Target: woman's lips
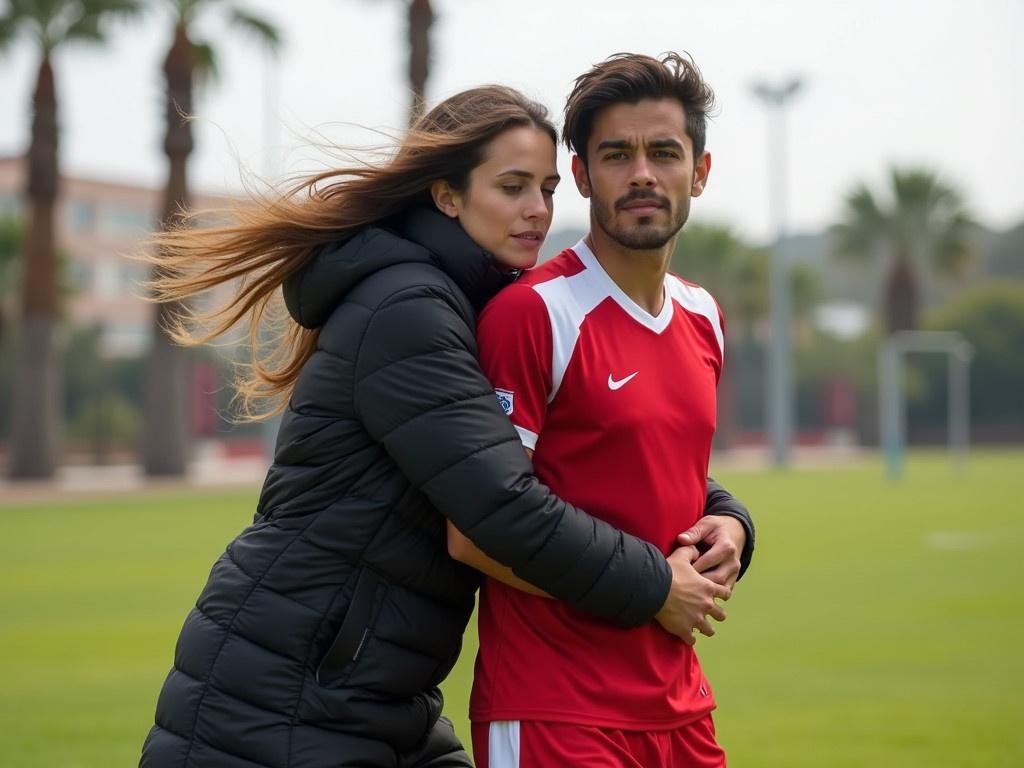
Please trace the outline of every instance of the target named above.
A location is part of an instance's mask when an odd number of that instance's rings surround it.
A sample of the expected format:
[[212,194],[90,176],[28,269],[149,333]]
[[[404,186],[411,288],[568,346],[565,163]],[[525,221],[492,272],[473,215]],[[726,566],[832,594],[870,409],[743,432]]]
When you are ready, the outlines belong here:
[[522,246],[533,248],[539,248],[543,241],[544,235],[539,231],[527,231],[512,235],[513,239],[517,240]]

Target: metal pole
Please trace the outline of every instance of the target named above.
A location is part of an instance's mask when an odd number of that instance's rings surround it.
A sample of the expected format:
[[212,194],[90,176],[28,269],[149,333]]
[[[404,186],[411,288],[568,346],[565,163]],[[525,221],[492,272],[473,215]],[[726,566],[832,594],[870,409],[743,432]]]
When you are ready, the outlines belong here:
[[776,237],[770,267],[771,317],[771,341],[769,349],[769,373],[766,406],[773,464],[777,467],[785,467],[789,462],[794,429],[794,399],[792,377],[792,363],[791,324],[792,308],[789,264],[783,246],[786,224],[786,147],[783,109],[800,88],[801,81],[795,78],[776,87],[761,83],[755,84],[753,91],[768,107],[769,139],[769,200],[772,222]]
[[948,396],[949,416],[949,439],[951,454],[951,460],[957,470],[962,470],[965,465],[969,439],[969,362],[971,354],[968,345],[959,345],[949,357],[949,392]]
[[882,345],[879,351],[879,430],[888,477],[892,480],[898,480],[902,474],[903,447],[902,442],[902,417],[900,403],[902,398],[900,368],[901,357],[894,342],[890,340]]

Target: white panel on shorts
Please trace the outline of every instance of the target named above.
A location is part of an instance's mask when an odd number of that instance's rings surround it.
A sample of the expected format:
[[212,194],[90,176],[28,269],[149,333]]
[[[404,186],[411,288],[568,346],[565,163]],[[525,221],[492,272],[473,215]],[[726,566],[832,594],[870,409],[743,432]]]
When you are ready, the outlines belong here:
[[495,721],[489,723],[488,744],[488,762],[489,768],[520,768],[520,721]]

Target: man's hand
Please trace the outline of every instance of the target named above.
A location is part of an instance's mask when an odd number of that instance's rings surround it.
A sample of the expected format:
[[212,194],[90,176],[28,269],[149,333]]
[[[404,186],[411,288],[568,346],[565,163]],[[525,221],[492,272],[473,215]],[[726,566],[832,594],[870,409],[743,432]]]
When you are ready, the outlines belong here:
[[666,602],[655,618],[667,631],[680,637],[687,646],[695,644],[694,629],[706,636],[712,636],[715,631],[708,619],[708,615],[719,621],[726,620],[725,612],[715,599],[728,599],[730,590],[706,578],[697,572],[692,563],[701,555],[695,547],[685,546],[675,550],[667,559],[672,571],[672,581]]
[[694,569],[706,578],[729,589],[730,593],[736,582],[740,569],[740,557],[746,538],[746,533],[741,523],[733,517],[721,515],[705,515],[694,526],[678,536],[679,544],[686,548],[696,547],[702,554],[693,563]]

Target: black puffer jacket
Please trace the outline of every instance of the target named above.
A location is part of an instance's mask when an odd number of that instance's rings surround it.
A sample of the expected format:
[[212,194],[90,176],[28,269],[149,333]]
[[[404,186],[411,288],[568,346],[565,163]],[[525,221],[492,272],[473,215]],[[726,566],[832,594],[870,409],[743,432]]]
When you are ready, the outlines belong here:
[[[285,286],[286,301],[293,316],[306,327],[321,328],[317,350],[302,370],[280,428],[274,462],[266,480],[254,522],[232,542],[217,563],[179,637],[174,664],[159,699],[155,724],[144,749],[142,766],[265,766],[275,768],[405,764],[402,753],[417,748],[438,721],[443,701],[437,687],[457,659],[479,576],[447,556],[443,511],[486,552],[553,595],[625,627],[651,620],[666,597],[671,573],[656,548],[620,532],[555,498],[534,477],[520,442],[476,362],[475,314],[505,281],[456,223],[432,210],[414,209],[385,228],[368,228],[345,244],[325,250]],[[746,518],[745,511],[719,488],[711,494],[719,512]]]

